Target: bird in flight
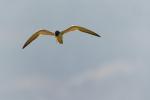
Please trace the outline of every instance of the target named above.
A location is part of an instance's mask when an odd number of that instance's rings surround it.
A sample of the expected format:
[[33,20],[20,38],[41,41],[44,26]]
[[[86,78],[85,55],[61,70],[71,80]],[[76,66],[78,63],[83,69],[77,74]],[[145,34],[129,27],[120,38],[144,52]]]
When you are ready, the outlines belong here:
[[60,32],[61,31],[56,30],[55,33],[51,32],[47,30],[40,30],[34,33],[25,43],[22,48],[24,49],[27,45],[28,45],[34,40],[40,36],[42,35],[46,35],[55,36],[55,37],[58,42],[58,43],[63,44],[63,36],[64,34],[72,31],[79,30],[79,31],[87,33],[98,37],[102,37],[101,36],[90,30],[86,28],[79,26],[72,26],[70,27],[65,30]]

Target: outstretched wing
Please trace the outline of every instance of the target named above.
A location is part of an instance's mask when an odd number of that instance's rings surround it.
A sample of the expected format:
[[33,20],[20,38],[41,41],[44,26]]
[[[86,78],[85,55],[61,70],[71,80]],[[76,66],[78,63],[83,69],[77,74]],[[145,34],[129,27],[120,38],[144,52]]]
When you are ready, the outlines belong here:
[[54,35],[54,33],[47,30],[40,30],[38,31],[31,36],[26,42],[23,46],[22,48],[24,49],[27,45],[28,45],[34,40],[41,35]]
[[100,37],[101,37],[101,36],[94,32],[86,28],[79,26],[72,26],[67,29],[61,32],[62,35],[69,32],[73,31],[78,30],[82,32],[83,32],[93,35]]

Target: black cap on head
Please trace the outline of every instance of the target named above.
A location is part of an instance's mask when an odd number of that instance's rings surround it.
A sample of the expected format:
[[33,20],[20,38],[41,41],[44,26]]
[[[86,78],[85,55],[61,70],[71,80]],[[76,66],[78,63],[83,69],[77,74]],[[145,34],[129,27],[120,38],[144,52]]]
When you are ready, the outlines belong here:
[[57,36],[61,33],[59,31],[55,31],[55,36]]

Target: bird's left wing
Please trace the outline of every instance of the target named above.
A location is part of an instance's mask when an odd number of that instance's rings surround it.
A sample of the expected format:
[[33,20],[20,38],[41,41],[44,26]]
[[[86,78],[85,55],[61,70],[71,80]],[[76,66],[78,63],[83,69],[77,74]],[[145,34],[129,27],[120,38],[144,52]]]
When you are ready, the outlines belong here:
[[101,36],[94,32],[86,28],[79,26],[72,26],[67,29],[61,32],[61,36],[62,35],[69,32],[73,31],[78,30],[82,32],[83,32],[93,35],[100,37],[101,37]]
[[54,35],[54,33],[47,30],[40,30],[38,31],[31,36],[26,42],[23,46],[22,48],[24,49],[24,48],[37,38],[41,35]]

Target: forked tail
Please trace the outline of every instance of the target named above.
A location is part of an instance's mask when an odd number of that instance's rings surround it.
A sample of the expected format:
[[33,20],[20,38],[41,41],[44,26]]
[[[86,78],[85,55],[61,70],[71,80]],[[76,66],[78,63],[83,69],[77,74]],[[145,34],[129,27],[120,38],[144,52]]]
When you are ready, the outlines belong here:
[[61,44],[63,44],[63,39],[62,35],[60,35],[56,37],[57,41]]

